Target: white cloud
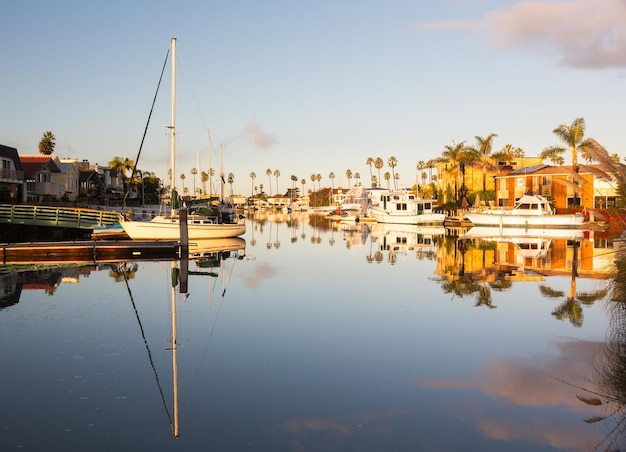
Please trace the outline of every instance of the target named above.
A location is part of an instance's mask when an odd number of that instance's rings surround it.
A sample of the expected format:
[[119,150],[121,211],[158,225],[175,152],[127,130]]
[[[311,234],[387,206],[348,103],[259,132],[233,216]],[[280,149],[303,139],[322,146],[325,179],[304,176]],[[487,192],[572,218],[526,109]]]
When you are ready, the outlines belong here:
[[426,31],[453,30],[475,30],[486,36],[494,44],[505,49],[546,51],[559,54],[559,62],[565,66],[583,68],[626,67],[626,0],[575,0],[563,1],[542,0],[514,2],[507,10],[490,11],[479,21],[453,21],[417,24],[415,29]]

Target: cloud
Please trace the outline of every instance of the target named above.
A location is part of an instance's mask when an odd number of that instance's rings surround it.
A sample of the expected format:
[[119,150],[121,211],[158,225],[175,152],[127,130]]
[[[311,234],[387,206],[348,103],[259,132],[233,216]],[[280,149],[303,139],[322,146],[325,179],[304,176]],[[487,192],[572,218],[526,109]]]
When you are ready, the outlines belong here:
[[447,30],[478,31],[499,47],[512,50],[537,50],[555,52],[560,55],[559,62],[565,66],[579,68],[605,68],[626,66],[626,0],[574,0],[564,1],[542,0],[540,1],[523,1],[512,4],[509,9],[487,12],[480,21],[450,21],[417,24],[414,29],[424,31],[443,31]]
[[256,146],[261,149],[265,149],[269,147],[275,143],[276,139],[271,135],[267,133],[262,131],[259,125],[255,122],[250,122],[244,130],[244,134],[251,136]]

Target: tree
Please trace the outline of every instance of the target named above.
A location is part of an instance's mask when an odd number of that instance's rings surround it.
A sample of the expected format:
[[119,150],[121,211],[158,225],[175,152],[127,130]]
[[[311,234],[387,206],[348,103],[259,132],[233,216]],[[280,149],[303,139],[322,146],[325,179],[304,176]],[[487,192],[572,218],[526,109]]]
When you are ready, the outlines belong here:
[[305,193],[304,190],[306,182],[306,179],[302,178],[300,182],[302,186],[302,195],[304,196]]
[[373,187],[373,180],[372,167],[374,164],[374,160],[372,157],[368,157],[365,164],[369,166],[370,176],[370,180]]
[[276,191],[277,195],[279,193],[279,189],[278,178],[279,178],[281,174],[279,170],[277,168],[275,171],[274,169],[273,175],[275,176],[276,180]]
[[385,172],[384,174],[384,178],[386,182],[387,180],[387,189],[389,189],[390,188],[389,183],[390,177],[391,179],[391,174],[389,172]]
[[272,191],[271,186],[271,182],[272,170],[268,168],[266,171],[266,175],[268,176],[269,182],[269,190],[270,196]]
[[486,137],[475,136],[477,146],[468,148],[471,155],[478,163],[482,170],[483,188],[483,194],[486,194],[486,171],[494,168],[491,155],[493,144],[493,139],[499,135],[491,133]]
[[181,173],[180,178],[182,182],[183,189],[183,193],[187,192],[186,191],[184,183],[186,177],[184,173]]
[[254,193],[254,180],[256,177],[256,175],[253,171],[252,173],[251,171],[250,176],[252,183],[252,196]]
[[353,177],[354,177],[355,181],[355,186],[358,186],[360,177],[360,173],[356,172]]
[[388,165],[392,170],[392,176],[394,180],[394,189],[397,189],[395,173],[395,167],[397,166],[398,162],[396,157],[395,156],[391,156],[388,160],[387,166]]
[[378,181],[382,180],[381,179],[380,171],[383,167],[384,166],[384,162],[382,158],[378,157],[375,160],[374,165],[377,170],[378,176]]
[[193,191],[194,197],[196,194],[196,177],[198,173],[198,171],[196,168],[192,168],[190,171],[190,172],[193,177]]
[[352,172],[350,169],[347,169],[346,172],[346,176],[348,180],[348,189],[352,188],[351,187]]
[[[576,118],[571,125],[562,124],[553,130],[553,133],[565,143],[570,149],[572,157],[572,165],[574,169],[576,169],[578,162],[577,163],[578,151],[585,153],[585,147],[590,145],[589,141],[585,139],[584,135],[585,131],[585,122],[583,118]],[[561,153],[565,151],[565,149],[555,146],[546,149],[562,150]]]
[[452,145],[445,145],[442,154],[442,160],[447,163],[445,170],[449,173],[453,175],[454,183],[454,201],[458,202],[458,182],[461,171],[461,165],[464,164],[466,156],[465,153],[465,142],[455,143],[453,139]]
[[331,181],[331,184],[334,191],[334,180],[336,176],[335,176],[334,172],[330,172],[328,176]]
[[553,164],[558,165],[563,165],[565,161],[562,155],[565,151],[565,149],[560,147],[552,146],[547,148],[546,148],[541,152],[540,156],[542,159],[546,159],[550,160]]
[[44,155],[51,155],[54,151],[56,144],[56,139],[54,135],[51,131],[46,131],[43,135],[38,147],[40,153]]
[[201,174],[201,180],[203,188],[203,192],[206,194],[207,192],[206,187],[206,183],[209,179],[209,175],[206,171],[202,171]]
[[315,174],[311,174],[310,178],[313,184],[313,190],[315,190],[315,186],[316,176]]

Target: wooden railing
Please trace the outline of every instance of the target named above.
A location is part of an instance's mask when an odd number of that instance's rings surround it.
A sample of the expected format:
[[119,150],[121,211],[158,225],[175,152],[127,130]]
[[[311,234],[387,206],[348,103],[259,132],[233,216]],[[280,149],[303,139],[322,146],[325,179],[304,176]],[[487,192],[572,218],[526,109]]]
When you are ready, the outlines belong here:
[[9,224],[42,226],[87,229],[92,229],[97,226],[102,225],[113,225],[119,223],[119,215],[117,212],[82,208],[73,208],[44,206],[21,204],[0,204],[0,223]]

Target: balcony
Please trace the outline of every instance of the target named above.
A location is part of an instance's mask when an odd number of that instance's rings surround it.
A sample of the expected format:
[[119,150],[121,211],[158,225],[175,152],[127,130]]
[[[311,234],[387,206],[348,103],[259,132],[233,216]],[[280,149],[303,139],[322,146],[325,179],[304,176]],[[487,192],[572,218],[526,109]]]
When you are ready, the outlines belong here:
[[24,183],[24,172],[22,171],[6,169],[0,169],[0,182],[19,184]]

